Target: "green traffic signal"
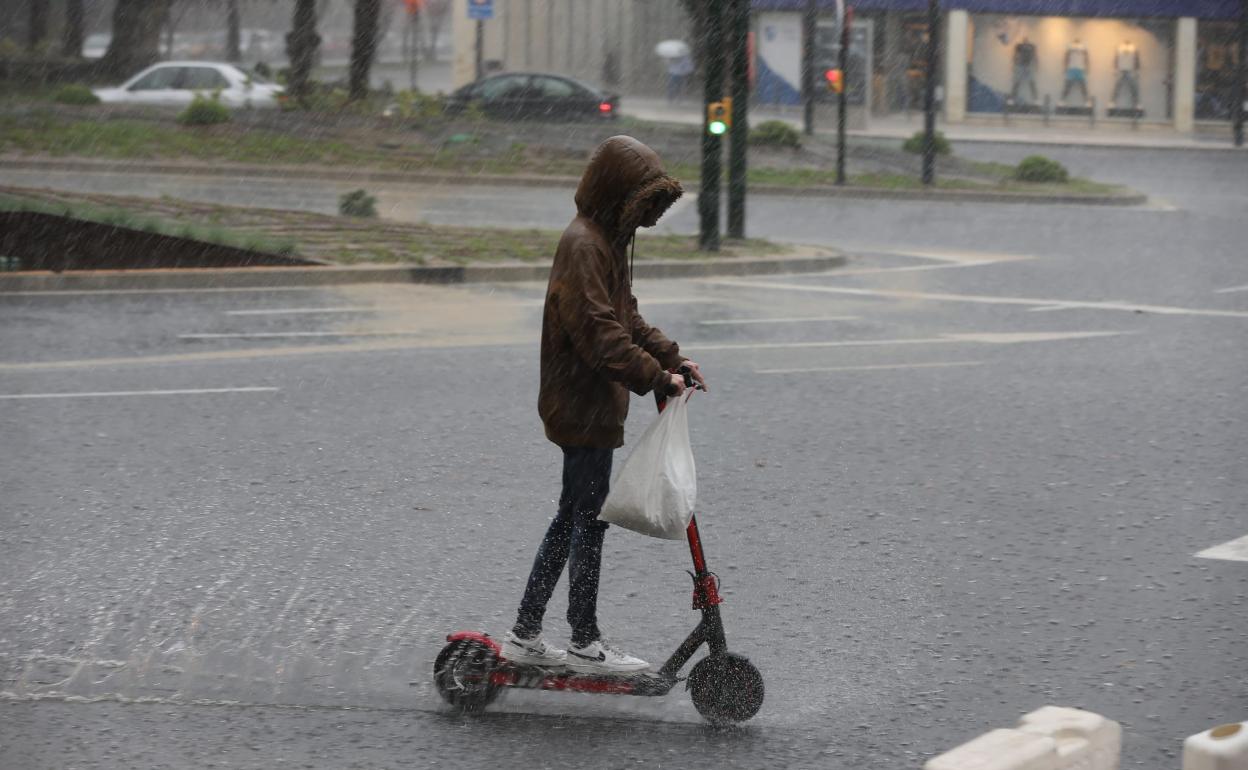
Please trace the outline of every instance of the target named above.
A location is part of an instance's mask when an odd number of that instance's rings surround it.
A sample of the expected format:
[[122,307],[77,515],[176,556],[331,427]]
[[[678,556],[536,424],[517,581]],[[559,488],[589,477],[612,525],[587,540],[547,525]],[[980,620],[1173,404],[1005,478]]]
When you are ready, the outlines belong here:
[[709,123],[708,126],[708,131],[713,135],[721,135],[725,133],[727,129],[727,125],[722,121],[717,120]]

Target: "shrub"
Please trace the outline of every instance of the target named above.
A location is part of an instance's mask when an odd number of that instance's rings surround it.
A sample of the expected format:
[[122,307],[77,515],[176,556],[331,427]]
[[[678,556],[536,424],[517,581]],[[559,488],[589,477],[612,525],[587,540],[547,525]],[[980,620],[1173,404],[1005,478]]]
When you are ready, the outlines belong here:
[[[924,142],[924,132],[917,132],[903,143],[903,150],[915,154],[922,154]],[[949,155],[952,151],[950,143],[942,132],[937,131],[934,135],[935,152],[939,155]]]
[[342,216],[366,218],[374,218],[378,215],[375,206],[376,198],[370,195],[363,189],[359,189],[341,196],[339,202],[339,212]]
[[445,100],[440,94],[434,95],[425,94],[418,91],[405,90],[397,93],[394,98],[387,106],[383,112],[384,116],[419,122],[443,117],[445,107]]
[[196,94],[191,103],[176,119],[180,124],[189,126],[212,125],[228,122],[231,118],[229,109],[220,103],[218,94],[209,99],[201,94]]
[[800,135],[797,130],[787,123],[779,120],[769,120],[761,123],[751,130],[749,136],[749,144],[753,146],[766,146],[795,148],[800,147]]
[[1046,182],[1064,183],[1068,180],[1068,171],[1062,164],[1046,157],[1038,155],[1033,155],[1022,160],[1015,170],[1014,177],[1020,181],[1041,183]]
[[99,104],[100,100],[87,86],[76,84],[62,86],[53,96],[55,102],[62,104],[82,106]]

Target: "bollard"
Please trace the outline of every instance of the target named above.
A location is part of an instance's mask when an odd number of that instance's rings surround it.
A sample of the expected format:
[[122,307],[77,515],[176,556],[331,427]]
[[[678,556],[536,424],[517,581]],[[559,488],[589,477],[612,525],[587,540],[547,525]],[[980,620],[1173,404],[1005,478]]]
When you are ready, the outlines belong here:
[[978,737],[928,761],[924,766],[925,770],[1060,770],[1056,743],[1052,738],[1014,729],[997,729]]
[[1078,709],[1053,706],[1046,706],[1022,716],[1018,728],[1022,731],[1050,737],[1056,742],[1061,768],[1085,770],[1116,770],[1119,765],[1121,742],[1121,726],[1116,722],[1094,713]]
[[1022,717],[1017,728],[993,730],[927,762],[924,770],[1118,770],[1121,743],[1121,726],[1113,721],[1094,713],[1071,708],[1045,706]]
[[1225,724],[1187,738],[1184,743],[1183,758],[1183,770],[1248,770],[1248,722]]

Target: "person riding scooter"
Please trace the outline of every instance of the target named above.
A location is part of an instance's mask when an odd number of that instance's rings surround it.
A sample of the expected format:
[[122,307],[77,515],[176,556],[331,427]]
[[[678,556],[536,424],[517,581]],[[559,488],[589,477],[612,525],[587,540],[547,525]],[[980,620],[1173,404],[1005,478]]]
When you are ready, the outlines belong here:
[[[512,630],[507,635],[502,648],[506,658],[521,664],[562,667],[585,672],[634,672],[649,668],[649,664],[604,642],[596,619],[602,543],[608,524],[597,519],[608,492],[614,450],[623,444],[623,428],[629,405],[629,392],[680,395],[686,386],[683,377],[670,371],[686,365],[702,388],[706,386],[698,365],[680,355],[679,346],[641,318],[633,292],[630,251],[638,227],[652,227],[683,192],[678,181],[667,174],[654,150],[630,136],[614,136],[598,145],[574,194],[578,213],[563,233],[554,257],[545,300],[540,359],[539,411],[547,437],[563,451],[562,491],[557,512],[538,550]],[[541,634],[544,611],[566,562],[569,567],[569,602],[570,648],[565,651],[546,642]]]

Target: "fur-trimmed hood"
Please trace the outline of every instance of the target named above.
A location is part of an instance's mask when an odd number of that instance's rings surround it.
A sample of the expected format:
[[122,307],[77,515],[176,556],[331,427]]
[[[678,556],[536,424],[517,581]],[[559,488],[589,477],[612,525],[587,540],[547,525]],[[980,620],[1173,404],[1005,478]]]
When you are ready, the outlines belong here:
[[645,144],[627,135],[616,135],[602,142],[595,151],[582,177],[575,196],[578,214],[591,219],[602,228],[610,240],[617,243],[630,237],[639,225],[651,205],[660,205],[664,211],[681,196],[683,191],[678,181],[667,174],[658,155]]

